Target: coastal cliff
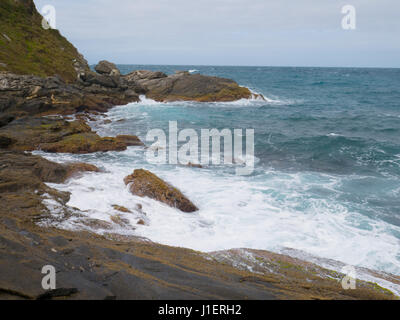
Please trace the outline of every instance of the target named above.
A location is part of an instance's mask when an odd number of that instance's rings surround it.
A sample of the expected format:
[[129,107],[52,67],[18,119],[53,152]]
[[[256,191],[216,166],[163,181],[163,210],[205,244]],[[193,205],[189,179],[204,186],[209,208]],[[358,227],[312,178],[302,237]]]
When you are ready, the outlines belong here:
[[[321,299],[396,299],[391,292],[371,282],[358,281],[357,290],[344,290],[340,282],[344,275],[297,259],[264,251],[236,250],[207,253],[161,245],[139,237],[125,237],[113,232],[115,226],[124,222],[116,218],[110,222],[88,218],[76,209],[67,205],[71,194],[51,188],[48,183],[63,183],[87,172],[101,172],[99,168],[83,163],[56,164],[27,152],[40,149],[50,152],[87,153],[125,150],[129,146],[142,146],[140,140],[134,136],[100,137],[86,122],[94,114],[99,115],[114,106],[137,101],[142,94],[159,101],[191,100],[196,101],[232,101],[252,96],[250,91],[231,80],[179,72],[169,76],[160,72],[138,71],[122,76],[116,66],[103,60],[96,68],[96,72],[91,71],[83,57],[57,30],[46,30],[41,27],[42,19],[31,0],[2,0],[0,4],[0,234],[0,299]],[[44,291],[41,286],[41,268],[49,263],[57,269],[57,291]],[[72,217],[88,227],[77,233],[54,226],[61,226],[66,217]],[[101,235],[95,233],[96,229],[108,230]],[[157,184],[165,184],[148,173]],[[115,205],[119,211],[127,211],[122,207]],[[175,191],[171,196],[176,197],[179,193]],[[197,209],[190,203],[191,211]]]
[[49,29],[45,30],[42,26],[42,16],[38,13],[32,0],[2,0],[0,3],[0,71],[6,71],[18,74],[30,74],[44,77],[49,76],[58,75],[67,82],[72,82],[76,80],[78,70],[88,70],[89,68],[86,61],[73,45],[62,36],[58,30]]

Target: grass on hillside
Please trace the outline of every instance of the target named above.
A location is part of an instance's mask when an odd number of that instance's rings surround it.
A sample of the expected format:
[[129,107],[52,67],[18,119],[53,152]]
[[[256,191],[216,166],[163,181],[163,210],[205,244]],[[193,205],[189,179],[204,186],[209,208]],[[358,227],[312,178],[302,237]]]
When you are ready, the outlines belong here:
[[24,5],[15,3],[15,0],[1,0],[0,5],[0,71],[8,71],[19,74],[32,74],[40,76],[49,76],[57,74],[61,76],[66,81],[70,82],[76,80],[76,73],[73,67],[73,60],[78,58],[79,54],[75,47],[70,43],[56,30],[42,28],[42,17],[35,9],[32,15]]

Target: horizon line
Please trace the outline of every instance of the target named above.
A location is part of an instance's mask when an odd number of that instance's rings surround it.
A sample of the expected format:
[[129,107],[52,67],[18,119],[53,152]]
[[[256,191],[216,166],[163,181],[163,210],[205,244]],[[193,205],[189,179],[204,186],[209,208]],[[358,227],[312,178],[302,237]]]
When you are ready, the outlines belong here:
[[[157,66],[187,66],[210,67],[254,67],[277,68],[330,68],[353,69],[400,69],[400,66],[396,67],[390,67],[368,66],[307,66],[285,65],[239,65],[207,64],[166,64],[144,63],[119,63],[113,62],[114,64],[119,65],[134,65]],[[89,63],[88,62],[89,66],[93,66],[97,65],[100,61],[108,59],[103,59],[95,63]],[[111,62],[113,61],[107,60]]]

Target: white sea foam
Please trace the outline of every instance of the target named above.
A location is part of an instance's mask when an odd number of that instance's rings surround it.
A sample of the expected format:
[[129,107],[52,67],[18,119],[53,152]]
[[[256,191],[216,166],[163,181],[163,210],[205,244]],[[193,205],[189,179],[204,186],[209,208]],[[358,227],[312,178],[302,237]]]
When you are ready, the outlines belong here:
[[[211,102],[207,103],[207,106],[211,105],[215,105],[219,107],[228,106],[234,106],[243,107],[252,106],[277,105],[291,105],[299,102],[297,101],[288,99],[270,98],[268,96],[262,95],[252,90],[251,89],[252,95],[249,99],[242,99],[234,101],[228,102]],[[144,94],[139,97],[140,101],[132,104],[143,106],[174,106],[178,105],[185,106],[196,106],[200,107],[205,105],[201,102],[186,101],[160,102],[154,100],[146,97]]]
[[[149,226],[140,226],[135,230],[123,230],[124,234],[132,233],[164,244],[191,248],[204,251],[211,251],[241,247],[278,251],[285,247],[301,250],[321,257],[333,259],[349,264],[400,274],[397,256],[400,251],[400,244],[392,232],[400,232],[399,228],[379,220],[374,220],[355,212],[350,212],[337,201],[324,199],[308,199],[304,195],[308,189],[323,187],[327,192],[335,190],[335,186],[341,182],[340,178],[319,174],[287,174],[271,171],[262,176],[245,180],[236,176],[218,175],[215,170],[180,167],[173,168],[169,167],[151,166],[140,161],[143,151],[132,148],[120,154],[110,153],[105,160],[94,156],[82,159],[107,169],[105,173],[91,173],[62,185],[51,185],[61,190],[71,192],[70,206],[84,210],[92,218],[110,221],[110,216],[115,213],[112,208],[113,204],[123,205],[134,212],[137,202],[143,205],[143,211],[147,213]],[[143,167],[149,169],[181,190],[201,209],[198,213],[186,214],[151,199],[136,197],[129,193],[123,182],[123,178],[137,168]],[[44,155],[52,160],[67,161],[81,157],[73,155]],[[125,216],[135,226],[138,216]],[[133,159],[130,164],[126,159]]]
[[[203,251],[213,251],[238,247],[269,250],[279,252],[286,248],[301,250],[314,256],[338,260],[345,263],[393,273],[400,275],[399,253],[400,243],[395,234],[400,234],[400,228],[380,220],[374,219],[345,207],[337,198],[340,194],[338,186],[343,183],[343,177],[309,172],[290,174],[272,170],[256,176],[244,178],[233,175],[233,167],[207,167],[203,169],[176,166],[149,165],[145,160],[143,148],[131,147],[123,152],[110,152],[102,154],[79,155],[38,153],[57,162],[80,161],[92,163],[104,169],[103,173],[90,173],[61,185],[50,185],[61,190],[71,192],[69,206],[78,208],[88,217],[111,222],[111,216],[117,213],[111,206],[115,204],[129,208],[135,214],[121,214],[135,227],[119,227],[115,230],[121,234],[142,236],[163,244],[185,247]],[[177,187],[200,208],[199,212],[188,214],[147,198],[140,198],[130,194],[122,179],[136,168],[146,168]],[[127,122],[148,121],[153,113],[171,106],[201,106],[201,103],[187,102],[160,103],[142,96],[141,101],[113,109],[107,114],[114,124],[103,124],[101,119],[94,124],[101,135],[132,134],[124,125],[119,126],[117,121],[122,119]],[[219,107],[236,105],[242,107],[253,105],[266,105],[265,101],[248,99],[229,103],[216,103]],[[142,205],[146,221],[146,226],[136,224],[141,216],[134,212],[138,203]],[[79,221],[67,221],[58,226],[70,229],[79,229]],[[325,196],[318,198],[309,196],[311,190],[320,190]],[[50,208],[56,204],[46,201]],[[134,132],[143,136],[146,132]]]

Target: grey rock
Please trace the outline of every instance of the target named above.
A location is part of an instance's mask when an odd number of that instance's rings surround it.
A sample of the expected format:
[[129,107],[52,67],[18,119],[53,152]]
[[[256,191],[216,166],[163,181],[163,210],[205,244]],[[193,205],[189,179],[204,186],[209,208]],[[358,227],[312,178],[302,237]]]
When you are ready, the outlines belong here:
[[120,71],[119,70],[116,66],[115,64],[105,60],[103,60],[99,62],[95,67],[96,72],[102,75],[118,76],[120,75]]

